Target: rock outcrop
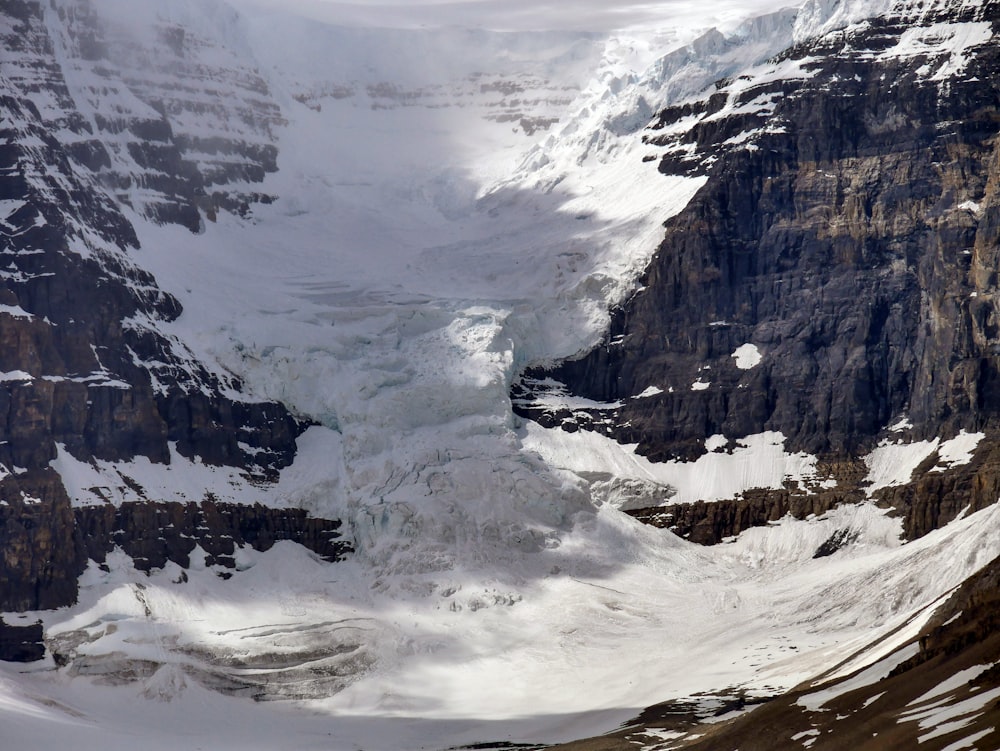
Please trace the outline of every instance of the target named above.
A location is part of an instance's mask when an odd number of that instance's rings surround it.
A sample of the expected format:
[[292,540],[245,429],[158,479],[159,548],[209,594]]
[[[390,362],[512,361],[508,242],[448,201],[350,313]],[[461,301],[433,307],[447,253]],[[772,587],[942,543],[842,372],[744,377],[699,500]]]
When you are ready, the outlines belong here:
[[144,459],[163,466],[177,456],[207,465],[232,467],[252,485],[273,482],[295,457],[295,441],[306,425],[282,406],[242,396],[240,382],[201,363],[163,327],[181,314],[181,305],[133,261],[140,240],[125,211],[129,208],[156,222],[178,224],[196,232],[221,209],[247,215],[253,202],[271,200],[251,187],[277,168],[272,130],[282,119],[261,78],[224,49],[210,48],[190,30],[163,23],[155,28],[155,40],[136,41],[98,17],[87,0],[46,3],[6,0],[0,4],[0,391],[0,608],[17,611],[60,607],[75,602],[78,577],[89,560],[100,561],[115,545],[135,556],[137,568],[161,567],[168,559],[183,564],[198,543],[215,563],[231,566],[234,544],[266,549],[278,538],[298,541],[333,561],[348,549],[336,539],[339,522],[307,518],[305,512],[220,504],[208,493],[183,503],[73,508],[63,482],[52,464],[62,452],[83,465]]
[[[0,295],[0,366],[3,370],[2,461],[7,468],[41,469],[55,458],[55,444],[61,444],[78,459],[127,459],[141,454],[156,462],[168,461],[168,442],[175,442],[181,456],[198,456],[210,463],[243,466],[266,479],[291,461],[300,424],[279,405],[234,400],[227,395],[241,386],[206,370],[180,343],[160,333],[156,325],[181,315],[178,301],[158,288],[155,279],[132,262],[131,253],[139,244],[135,232],[108,188],[124,190],[126,181],[113,167],[122,163],[110,144],[109,132],[124,137],[124,149],[135,153],[173,132],[165,114],[152,121],[87,121],[63,77],[65,69],[91,61],[84,48],[106,49],[96,38],[97,22],[83,13],[87,3],[52,10],[37,3],[9,2],[3,6],[5,54],[0,189],[5,214],[0,229],[6,263]],[[179,177],[168,184],[137,183],[138,194],[159,196],[154,204],[187,205],[199,217],[197,205],[203,200],[205,177],[179,183]],[[57,12],[66,23],[61,32],[75,43],[79,55],[60,64],[44,15]],[[172,139],[173,156],[151,169],[151,175],[161,181],[171,174],[199,173],[197,163],[185,162]],[[201,220],[187,222],[187,208],[172,216],[152,207],[153,217],[196,227]],[[164,98],[158,105],[173,112],[179,107]]]
[[48,468],[5,478],[0,484],[4,500],[0,507],[0,548],[3,552],[3,565],[0,569],[0,610],[29,611],[61,607],[76,602],[78,579],[90,561],[103,564],[108,553],[117,548],[132,557],[136,569],[148,572],[172,562],[187,568],[196,545],[206,552],[205,563],[231,569],[236,565],[234,554],[238,545],[264,551],[278,541],[288,540],[302,545],[329,561],[341,560],[351,549],[351,544],[341,538],[341,521],[314,518],[302,510],[218,502],[210,499],[195,503],[150,501],[73,507],[58,474]]
[[36,623],[25,625],[9,625],[0,618],[0,660],[12,662],[32,662],[43,658],[45,653],[45,646],[43,640],[43,628],[41,623]]
[[[906,425],[893,440],[948,438],[965,429],[995,435],[1000,423],[1000,294],[996,271],[1000,257],[1000,91],[998,87],[1000,4],[899,3],[888,15],[804,43],[690,101],[660,111],[644,138],[664,174],[706,175],[709,181],[683,211],[667,223],[665,237],[634,295],[614,311],[605,342],[577,359],[527,371],[513,392],[520,413],[550,426],[601,431],[655,461],[698,458],[709,436],[722,434],[730,440],[767,431],[783,433],[787,450],[809,452],[828,465],[857,462],[884,438],[891,423]],[[785,513],[806,513],[865,494],[842,482],[837,494],[795,500],[784,491],[744,498],[711,510],[663,508],[686,530],[711,529],[691,536],[708,543]],[[895,493],[886,502],[905,501],[908,534],[915,536],[952,517],[972,490],[943,486],[965,480],[942,480]],[[531,394],[549,378],[564,384],[570,392],[617,408],[552,412],[531,403]],[[976,487],[996,487],[994,464],[975,478]]]

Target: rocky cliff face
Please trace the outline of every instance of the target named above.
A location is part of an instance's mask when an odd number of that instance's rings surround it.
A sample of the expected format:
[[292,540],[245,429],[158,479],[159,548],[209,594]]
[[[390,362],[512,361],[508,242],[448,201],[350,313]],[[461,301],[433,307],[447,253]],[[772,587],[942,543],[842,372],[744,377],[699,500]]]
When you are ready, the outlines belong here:
[[[322,535],[338,526],[304,518],[304,513],[218,506],[211,497],[189,499],[205,505],[73,509],[61,479],[51,465],[61,451],[81,463],[129,461],[141,456],[155,464],[169,463],[172,456],[236,468],[249,485],[272,482],[292,460],[302,424],[279,404],[255,402],[240,394],[239,382],[212,372],[160,327],[180,315],[180,304],[132,261],[139,242],[126,211],[196,230],[222,209],[246,214],[255,201],[269,200],[252,187],[277,166],[270,128],[281,118],[261,79],[228,56],[179,26],[159,25],[156,39],[138,41],[100,21],[88,2],[42,3],[11,0],[0,4],[0,114],[0,234],[3,268],[0,272],[0,543],[4,556],[0,609],[39,609],[70,604],[76,596],[76,579],[89,559],[98,560],[114,543],[156,566],[168,559],[182,562],[198,540],[224,564],[234,542],[267,547],[270,539],[297,539],[333,559],[343,550]],[[134,492],[150,501],[163,500],[139,487]],[[179,538],[196,520],[198,532]],[[94,502],[110,501],[94,488]],[[208,544],[224,534],[229,543]]]
[[0,579],[5,610],[31,611],[61,607],[76,601],[77,583],[90,561],[102,565],[111,551],[117,548],[131,557],[137,570],[148,572],[172,562],[186,569],[197,546],[205,553],[205,565],[216,566],[221,577],[237,565],[234,555],[237,546],[266,551],[277,541],[288,540],[298,543],[329,561],[339,561],[352,550],[350,544],[341,539],[341,521],[313,518],[300,509],[276,509],[258,505],[242,505],[219,502],[209,497],[199,503],[148,501],[73,507],[57,474],[50,470],[3,483],[5,502],[0,508],[0,532],[3,543],[3,568]]
[[[864,457],[883,439],[914,441],[978,431],[995,441],[1000,405],[997,263],[1000,217],[1000,92],[998,88],[1000,4],[899,3],[888,15],[810,41],[657,115],[644,138],[662,173],[707,175],[709,181],[684,211],[667,224],[665,238],[634,296],[614,311],[610,332],[595,350],[552,368],[529,369],[513,393],[520,412],[549,426],[602,431],[654,461],[695,459],[706,452],[706,438],[721,434],[731,451],[736,439],[766,431],[781,432],[787,450],[815,454],[835,490],[754,492],[720,506],[649,509],[639,513],[709,543],[790,512],[802,516],[866,497]],[[908,509],[907,533],[916,536],[953,517],[961,507],[995,501],[996,464],[986,461],[973,475],[875,495]],[[602,404],[602,409],[547,410],[534,400],[554,383]]]
[[[664,239],[636,294],[613,312],[611,330],[600,346],[569,362],[528,369],[512,393],[517,410],[547,427],[602,432],[656,462],[687,461],[740,449],[739,439],[768,431],[781,433],[786,449],[816,456],[816,477],[775,487],[749,487],[729,497],[671,503],[669,488],[645,487],[623,506],[630,515],[707,545],[790,515],[803,520],[843,504],[877,503],[901,518],[903,535],[911,541],[1000,499],[998,455],[998,264],[1000,213],[1000,7],[999,3],[897,2],[888,14],[808,41],[656,116],[643,139],[662,173],[707,175],[705,187],[667,227]],[[831,671],[776,697],[751,697],[742,690],[653,706],[617,733],[557,747],[569,751],[625,749],[818,749],[997,748],[997,561],[884,640],[859,647]],[[844,526],[815,548],[814,558],[829,556],[854,543],[859,531]],[[942,437],[978,435],[971,452],[955,462]],[[886,461],[904,466],[892,482],[884,482]],[[918,448],[909,464],[901,452]]]

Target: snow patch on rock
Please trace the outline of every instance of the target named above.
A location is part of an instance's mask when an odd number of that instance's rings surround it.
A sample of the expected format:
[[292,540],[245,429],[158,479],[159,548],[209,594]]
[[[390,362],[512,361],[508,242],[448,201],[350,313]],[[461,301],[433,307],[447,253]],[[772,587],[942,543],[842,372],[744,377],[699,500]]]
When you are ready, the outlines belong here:
[[742,370],[750,370],[761,362],[762,356],[757,346],[751,343],[746,343],[737,348],[731,355],[736,361],[736,366]]
[[939,462],[931,471],[942,471],[971,462],[974,453],[980,442],[985,436],[983,432],[969,433],[963,430],[954,438],[943,442],[938,450]]
[[547,464],[577,472],[603,472],[618,477],[647,481],[675,488],[676,492],[668,501],[672,504],[702,500],[709,501],[733,498],[745,491],[756,488],[782,489],[788,481],[804,484],[817,480],[816,457],[803,453],[789,453],[784,450],[784,435],[776,432],[767,432],[738,439],[731,453],[717,453],[725,437],[711,437],[705,445],[711,451],[692,462],[673,461],[660,463],[653,462],[635,453],[636,445],[624,445],[590,430],[571,433],[559,430],[548,430],[528,422],[524,428],[524,446],[542,456]]

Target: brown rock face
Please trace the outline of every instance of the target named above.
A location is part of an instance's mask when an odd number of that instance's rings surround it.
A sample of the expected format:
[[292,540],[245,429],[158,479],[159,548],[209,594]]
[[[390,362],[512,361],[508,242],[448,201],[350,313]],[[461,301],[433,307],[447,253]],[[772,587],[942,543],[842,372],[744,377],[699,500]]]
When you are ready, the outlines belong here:
[[[856,463],[904,415],[913,426],[893,439],[951,438],[961,430],[986,432],[994,442],[1000,426],[1000,289],[996,270],[1000,261],[1000,48],[995,41],[970,47],[962,74],[943,82],[929,75],[950,59],[948,50],[910,55],[886,54],[904,33],[932,35],[938,21],[1000,25],[998,4],[917,10],[901,2],[892,16],[822,38],[780,55],[772,65],[795,71],[790,77],[749,74],[721,82],[703,100],[662,111],[645,138],[664,173],[708,175],[708,181],[683,212],[668,222],[665,237],[635,295],[614,312],[606,342],[583,356],[549,369],[529,369],[514,390],[519,412],[548,426],[602,431],[655,461],[696,458],[714,433],[733,439],[772,430],[784,434],[787,450],[814,453],[824,465]],[[709,509],[707,505],[649,510],[673,514],[673,524],[696,540],[712,542],[788,512],[798,515],[864,496],[854,482],[810,501],[784,491],[750,495]],[[998,479],[993,462],[973,476],[927,477],[914,487],[878,496],[905,515],[907,535],[918,536],[953,517],[964,504],[995,502]],[[531,393],[546,377],[561,382],[574,394],[623,407],[594,417],[552,412],[531,404]],[[741,370],[732,354],[747,342],[758,347],[761,362]],[[663,390],[653,396],[634,398],[651,387]],[[698,380],[712,385],[692,391]],[[677,129],[684,117],[695,124]]]
[[77,578],[84,570],[86,561],[75,543],[75,517],[60,478],[53,470],[45,469],[7,477],[0,483],[4,501],[0,506],[0,547],[3,557],[3,565],[0,569],[0,609],[11,611],[23,611],[55,608],[75,603],[77,593]]
[[108,552],[117,546],[133,558],[137,569],[147,571],[163,567],[169,560],[185,568],[190,565],[190,554],[197,545],[207,552],[205,564],[233,568],[236,564],[234,554],[237,546],[248,546],[259,551],[267,551],[278,541],[287,540],[300,544],[329,561],[338,561],[351,551],[351,545],[341,539],[341,521],[313,518],[301,509],[276,509],[259,505],[244,505],[204,501],[200,503],[126,503],[119,507],[93,506],[74,509],[78,543],[87,559],[103,563]]
[[[822,514],[840,505],[860,503],[869,498],[862,481],[868,469],[859,461],[820,465],[819,474],[837,480],[837,486],[830,489],[789,487],[781,490],[763,489],[748,490],[735,499],[625,509],[625,513],[653,526],[670,529],[679,535],[699,544],[716,544],[749,528],[776,522],[787,515],[800,519]],[[879,506],[890,510],[890,515],[902,517],[904,538],[910,540],[918,538],[952,521],[963,511],[972,513],[995,503],[1000,496],[1000,437],[990,431],[973,459],[967,464],[940,471],[938,453],[932,453],[922,465],[916,468],[909,484],[879,489],[870,498]],[[836,540],[831,545],[816,554],[834,553]],[[849,531],[845,530],[838,544],[849,542]]]

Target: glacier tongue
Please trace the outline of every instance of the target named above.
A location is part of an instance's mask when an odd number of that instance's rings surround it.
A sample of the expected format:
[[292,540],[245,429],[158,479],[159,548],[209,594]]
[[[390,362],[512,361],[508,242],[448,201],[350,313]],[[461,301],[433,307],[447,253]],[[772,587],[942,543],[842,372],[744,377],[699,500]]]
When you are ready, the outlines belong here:
[[[607,302],[624,296],[657,242],[662,222],[682,208],[704,180],[660,176],[653,164],[642,163],[643,145],[635,133],[619,137],[620,159],[575,171],[553,192],[497,178],[539,134],[529,137],[523,123],[561,113],[602,42],[589,34],[371,30],[343,29],[263,16],[238,23],[289,123],[278,132],[278,171],[260,186],[277,200],[254,208],[250,223],[222,214],[194,237],[174,226],[140,225],[142,262],[181,300],[186,312],[169,330],[226,372],[237,375],[257,397],[278,399],[336,434],[321,495],[312,487],[278,486],[319,515],[346,516],[354,526],[359,555],[371,564],[385,587],[405,586],[402,574],[420,576],[457,567],[508,567],[528,553],[556,546],[577,512],[594,510],[579,482],[548,471],[537,456],[522,450],[507,395],[515,372],[529,360],[571,354],[597,339],[606,320]],[[409,65],[372,56],[379,45],[392,45]],[[541,103],[521,112],[513,101],[541,96]],[[477,72],[436,83],[442,70]],[[497,98],[520,119],[495,116]],[[322,66],[312,55],[325,49]]]

